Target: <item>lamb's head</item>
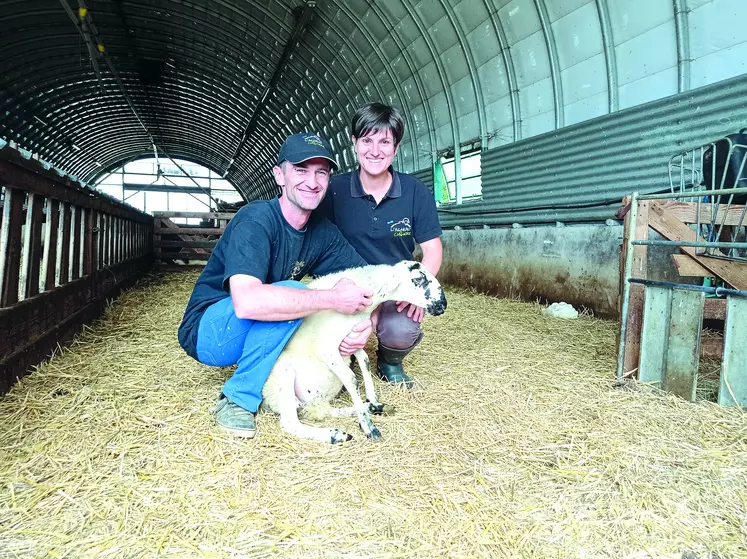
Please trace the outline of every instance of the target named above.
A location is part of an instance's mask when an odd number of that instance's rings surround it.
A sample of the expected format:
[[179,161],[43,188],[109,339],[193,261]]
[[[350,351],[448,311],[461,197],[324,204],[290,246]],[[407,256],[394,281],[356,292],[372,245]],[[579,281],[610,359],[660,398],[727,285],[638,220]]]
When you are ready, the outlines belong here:
[[394,272],[382,289],[379,294],[386,296],[386,300],[405,301],[423,308],[430,314],[437,316],[445,313],[447,302],[442,287],[436,278],[421,263],[414,261],[402,261],[393,266]]

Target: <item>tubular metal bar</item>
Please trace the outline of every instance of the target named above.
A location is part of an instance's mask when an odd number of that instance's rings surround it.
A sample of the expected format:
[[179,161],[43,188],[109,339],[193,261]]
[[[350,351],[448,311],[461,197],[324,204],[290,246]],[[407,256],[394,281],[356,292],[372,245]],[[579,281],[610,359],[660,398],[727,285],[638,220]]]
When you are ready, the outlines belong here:
[[734,248],[747,249],[747,242],[708,242],[682,241],[660,240],[638,240],[631,243],[635,245],[650,245],[665,246],[688,247],[711,248]]
[[704,292],[708,294],[743,297],[747,298],[747,291],[743,290],[732,289],[717,287],[712,287],[687,284],[683,284],[644,279],[642,278],[628,278],[627,282],[650,286],[686,290]]
[[747,187],[741,187],[739,188],[704,190],[690,191],[674,193],[664,193],[640,195],[639,200],[668,199],[686,198],[699,197],[711,195],[718,196],[730,194],[747,194]]
[[628,234],[627,249],[624,269],[623,298],[621,314],[621,329],[619,339],[617,370],[617,380],[622,381],[624,377],[624,358],[630,294],[630,284],[629,280],[631,275],[633,262],[633,238],[635,234],[639,195],[638,192],[633,192],[631,198],[631,208],[628,217]]

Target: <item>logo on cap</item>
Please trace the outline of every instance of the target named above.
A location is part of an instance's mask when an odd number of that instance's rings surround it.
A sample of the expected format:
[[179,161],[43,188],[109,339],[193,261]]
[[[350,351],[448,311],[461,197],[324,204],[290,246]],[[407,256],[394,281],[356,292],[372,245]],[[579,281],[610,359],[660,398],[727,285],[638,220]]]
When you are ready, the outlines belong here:
[[308,136],[304,136],[304,141],[308,144],[317,146],[326,149],[326,148],[321,139],[318,135],[310,135]]

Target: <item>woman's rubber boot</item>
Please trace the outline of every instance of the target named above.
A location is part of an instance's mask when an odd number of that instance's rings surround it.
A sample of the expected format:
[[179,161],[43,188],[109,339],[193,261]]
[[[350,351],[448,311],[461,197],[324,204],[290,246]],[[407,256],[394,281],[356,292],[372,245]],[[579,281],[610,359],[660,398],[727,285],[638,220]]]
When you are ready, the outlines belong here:
[[379,343],[377,355],[377,371],[380,378],[388,383],[404,385],[407,389],[411,389],[414,385],[413,381],[405,372],[402,365],[403,358],[409,354],[412,348],[401,350],[389,348],[380,344]]

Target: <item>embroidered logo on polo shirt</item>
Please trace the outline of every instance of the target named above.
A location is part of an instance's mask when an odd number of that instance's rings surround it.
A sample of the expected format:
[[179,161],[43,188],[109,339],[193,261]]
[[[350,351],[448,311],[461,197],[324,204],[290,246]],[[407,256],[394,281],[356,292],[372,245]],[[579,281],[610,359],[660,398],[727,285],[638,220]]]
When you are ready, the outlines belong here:
[[289,280],[298,280],[302,278],[296,276],[300,276],[301,272],[305,265],[305,261],[297,261],[294,265],[290,274]]
[[321,139],[318,135],[310,135],[304,137],[305,143],[309,144],[324,148],[324,146]]
[[410,236],[412,227],[409,218],[406,217],[401,220],[397,222],[389,222],[390,226],[390,231],[392,231],[395,237]]

